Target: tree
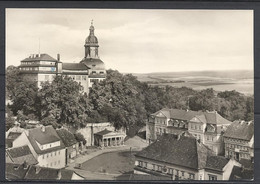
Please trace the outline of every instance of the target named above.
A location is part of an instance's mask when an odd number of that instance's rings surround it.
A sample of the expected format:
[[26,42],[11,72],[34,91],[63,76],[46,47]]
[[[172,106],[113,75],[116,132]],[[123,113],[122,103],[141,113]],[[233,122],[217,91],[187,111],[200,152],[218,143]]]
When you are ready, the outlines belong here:
[[84,126],[85,120],[87,118],[86,109],[86,104],[82,104],[81,102],[86,102],[83,95],[80,90],[81,86],[77,82],[66,76],[56,76],[52,82],[53,83],[46,82],[42,84],[42,88],[39,91],[38,96],[40,100],[41,118],[39,119],[43,119],[50,116],[56,119],[58,124],[65,124],[68,126],[76,127],[76,128]]
[[75,133],[74,136],[75,138],[78,142],[82,142],[84,146],[85,144],[86,146],[87,141],[86,140],[82,134],[78,132],[79,133]]

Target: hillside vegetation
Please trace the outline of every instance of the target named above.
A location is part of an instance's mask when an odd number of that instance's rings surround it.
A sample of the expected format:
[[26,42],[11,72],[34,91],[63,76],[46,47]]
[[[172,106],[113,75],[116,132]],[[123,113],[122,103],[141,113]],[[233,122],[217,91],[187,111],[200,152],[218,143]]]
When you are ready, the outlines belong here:
[[[186,87],[176,88],[169,86],[162,88],[155,86],[151,86],[144,82],[137,81],[137,77],[130,74],[124,75],[114,70],[107,70],[107,79],[99,83],[94,84],[90,91],[89,96],[80,92],[80,85],[68,77],[55,76],[53,83],[43,82],[41,90],[34,86],[34,82],[26,81],[19,76],[17,68],[8,66],[7,70],[6,89],[7,97],[11,100],[12,104],[7,106],[10,116],[17,116],[18,120],[22,123],[29,119],[35,119],[46,125],[51,124],[57,127],[64,124],[77,128],[84,127],[86,122],[100,122],[109,121],[113,123],[116,128],[124,127],[128,135],[133,136],[145,123],[149,114],[153,113],[165,107],[182,109],[218,111],[222,116],[232,121],[237,119],[252,120],[254,111],[253,106],[254,100],[253,96],[246,96],[236,91],[227,91],[216,93],[212,88],[198,91]],[[12,126],[13,121],[9,120],[6,123],[7,128]]]

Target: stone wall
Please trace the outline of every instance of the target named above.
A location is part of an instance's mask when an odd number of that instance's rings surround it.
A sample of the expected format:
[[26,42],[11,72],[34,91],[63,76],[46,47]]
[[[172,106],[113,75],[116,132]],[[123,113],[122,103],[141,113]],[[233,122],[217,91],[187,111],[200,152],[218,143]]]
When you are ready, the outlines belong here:
[[116,130],[115,129],[114,126],[110,123],[108,122],[104,122],[106,123],[88,123],[85,128],[82,128],[77,131],[78,132],[79,132],[83,135],[86,140],[87,141],[86,146],[93,146],[94,144],[94,134],[101,131],[106,129],[112,131]]

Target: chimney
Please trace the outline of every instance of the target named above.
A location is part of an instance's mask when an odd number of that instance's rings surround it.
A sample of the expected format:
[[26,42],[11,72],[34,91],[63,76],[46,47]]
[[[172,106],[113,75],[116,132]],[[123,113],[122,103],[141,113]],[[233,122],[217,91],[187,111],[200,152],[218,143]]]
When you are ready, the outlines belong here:
[[36,167],[35,165],[35,173],[38,174],[40,172],[41,168],[41,167],[37,165]]
[[57,172],[57,180],[60,180],[62,175],[61,176],[61,171],[60,168]]
[[57,61],[60,61],[60,54],[57,54]]
[[178,134],[177,136],[177,140],[179,140],[182,134]]
[[45,132],[45,126],[42,126],[41,129],[42,132]]
[[24,161],[23,166],[24,169],[27,169],[29,165],[28,165],[26,161]]

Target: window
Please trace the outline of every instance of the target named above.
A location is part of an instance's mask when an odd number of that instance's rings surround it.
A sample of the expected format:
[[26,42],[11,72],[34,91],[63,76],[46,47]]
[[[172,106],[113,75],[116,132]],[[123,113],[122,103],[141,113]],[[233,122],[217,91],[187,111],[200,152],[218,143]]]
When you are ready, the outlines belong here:
[[56,165],[56,161],[55,160],[54,165]]
[[60,160],[58,160],[58,166],[60,164]]
[[138,161],[138,165],[141,167],[143,167],[143,162],[142,161]]
[[101,70],[100,74],[104,74],[103,70],[102,72]]
[[54,153],[55,157],[56,155],[56,150]]
[[50,153],[50,157],[52,157],[52,153]]
[[182,175],[183,177],[184,175],[184,171],[181,171]]
[[217,176],[213,175],[207,175],[209,176],[209,180],[217,180]]
[[86,76],[82,76],[82,80],[86,80]]
[[49,75],[45,75],[45,80],[49,80]]
[[46,156],[48,159],[48,152]]
[[202,180],[202,175],[200,175],[199,178],[199,180]]
[[92,71],[92,74],[96,74],[96,71]]
[[173,174],[173,169],[171,168],[169,168],[168,172],[169,174]]
[[158,164],[158,171],[161,172],[162,172],[162,166],[159,166]]
[[147,162],[144,162],[144,163],[143,167],[146,168],[147,168]]
[[42,156],[42,159],[44,159],[44,153]]
[[60,151],[58,151],[59,156],[60,155]]
[[45,166],[48,167],[48,164]]
[[176,175],[179,176],[179,170],[176,170]]
[[155,170],[155,164],[151,164],[153,165],[153,170]]
[[81,80],[81,76],[77,75],[76,78],[76,80]]
[[51,145],[50,143],[50,147],[51,149]]
[[164,129],[164,133],[166,133],[166,129]]
[[189,179],[192,179],[192,181],[195,177],[195,175],[191,173],[189,175]]

